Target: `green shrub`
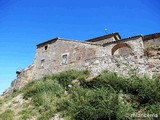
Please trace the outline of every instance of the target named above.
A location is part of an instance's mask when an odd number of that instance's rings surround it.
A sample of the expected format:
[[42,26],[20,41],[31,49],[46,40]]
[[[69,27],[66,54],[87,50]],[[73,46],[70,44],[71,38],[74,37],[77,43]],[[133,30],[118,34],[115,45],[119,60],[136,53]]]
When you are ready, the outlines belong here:
[[56,82],[52,80],[39,80],[32,82],[28,84],[28,85],[24,87],[24,97],[26,98],[35,96],[35,95],[40,93],[44,91],[52,91],[55,95],[59,96],[57,95],[61,95],[59,93],[59,89],[61,89],[60,85]]
[[4,102],[2,101],[4,100],[0,99],[0,108],[2,106]]
[[105,71],[98,77],[93,80],[88,82],[84,82],[82,86],[85,88],[94,88],[99,87],[97,88],[106,87],[110,87],[114,89],[114,90],[118,92],[122,91],[127,94],[131,94],[135,95],[137,99],[140,104],[145,104],[149,102],[152,103],[156,102],[154,101],[160,102],[160,92],[157,91],[160,91],[160,81],[159,79],[153,80],[150,79],[145,76],[140,78],[141,77],[133,76],[129,78],[126,78],[122,76],[118,76],[114,73],[106,71]]
[[1,114],[0,115],[0,120],[13,120],[14,118],[14,112],[10,109],[7,110]]
[[96,88],[91,90],[78,87],[73,89],[70,97],[68,100],[63,99],[63,100],[60,105],[59,103],[60,108],[59,109],[60,111],[64,110],[65,111],[65,115],[68,115],[72,117],[72,119],[79,120],[97,120],[118,119],[126,118],[126,113],[130,111],[129,110],[127,106],[120,104],[122,102],[119,102],[118,95],[113,89],[101,88]]
[[[41,80],[33,81],[27,84],[24,88],[20,90],[23,94],[25,99],[32,98],[32,103],[37,109],[39,115],[38,120],[47,120],[54,116],[58,112],[63,113],[64,117],[66,117],[77,120],[102,120],[106,119],[106,120],[110,119],[119,120],[131,120],[130,116],[132,113],[136,113],[136,111],[142,111],[146,113],[151,113],[153,112],[159,114],[159,110],[160,100],[160,79],[158,78],[150,79],[146,76],[142,77],[138,77],[136,74],[132,74],[131,76],[127,78],[123,76],[117,75],[116,73],[105,71],[95,78],[89,81],[86,81],[89,74],[89,71],[80,71],[71,70],[67,71],[64,71],[60,73],[43,77]],[[78,80],[81,86],[73,84],[72,80]],[[29,111],[25,113],[27,114],[23,114],[23,118],[26,119],[29,117]],[[71,84],[74,87],[70,88],[67,86]],[[67,94],[63,94],[66,92],[67,90]],[[17,94],[17,91],[14,92]]]
[[24,98],[26,98],[26,99],[35,95],[41,93],[45,91],[52,91],[56,96],[61,95],[62,90],[59,89],[63,89],[60,87],[63,86],[65,88],[67,88],[69,84],[71,84],[72,81],[76,79],[81,80],[87,79],[86,78],[88,74],[88,72],[86,71],[80,71],[70,70],[68,71],[64,71],[58,74],[49,75],[44,77],[40,80],[33,81],[29,83],[24,87],[22,91],[24,94]]
[[27,97],[32,97],[33,104],[36,106],[43,106],[45,109],[51,107],[50,105],[54,99],[56,97],[60,97],[64,92],[63,88],[56,82],[51,80],[48,80],[44,81],[37,81],[33,84],[32,82],[31,87],[30,85],[26,91],[25,89],[24,96]]
[[55,114],[55,110],[51,109],[50,109],[48,110],[47,110],[42,113],[41,114],[37,119],[38,120],[48,120],[54,116]]
[[[145,111],[144,112],[149,114],[153,114],[160,115],[160,103],[156,103],[154,104],[149,104],[145,107]],[[160,116],[159,117],[160,119]]]
[[19,115],[20,115],[22,120],[26,120],[32,118],[30,117],[34,116],[33,110],[29,108],[27,109],[25,109],[20,112],[19,111]]
[[57,76],[55,75],[51,75],[53,76],[46,76],[40,80],[35,81],[31,82],[24,87],[23,90],[22,90],[24,94],[23,94],[25,99],[32,98],[32,104],[36,107],[39,112],[40,115],[38,119],[47,119],[52,118],[56,110],[56,100],[62,96],[64,92],[64,90],[61,86],[56,79]]
[[86,69],[86,71],[78,71],[74,70],[70,70],[68,71],[64,71],[60,73],[56,76],[57,81],[58,79],[59,84],[63,86],[65,89],[68,88],[68,85],[71,84],[72,81],[76,79],[81,80],[87,79],[85,78],[87,77],[89,73]]
[[128,85],[128,80],[122,76],[117,76],[117,74],[112,72],[107,71],[103,71],[105,72],[101,73],[101,75],[96,78],[95,78],[91,81],[87,81],[82,84],[81,86],[83,86],[85,88],[90,88],[88,89],[93,88],[99,88],[104,87],[111,88],[119,92],[119,91],[124,90],[122,91],[127,91]]
[[141,77],[143,78],[131,79],[129,89],[129,93],[134,94],[132,95],[137,95],[135,96],[139,99],[137,99],[140,104],[152,103],[156,102],[160,102],[160,93],[157,91],[160,91],[160,81],[158,80],[152,80],[146,77]]

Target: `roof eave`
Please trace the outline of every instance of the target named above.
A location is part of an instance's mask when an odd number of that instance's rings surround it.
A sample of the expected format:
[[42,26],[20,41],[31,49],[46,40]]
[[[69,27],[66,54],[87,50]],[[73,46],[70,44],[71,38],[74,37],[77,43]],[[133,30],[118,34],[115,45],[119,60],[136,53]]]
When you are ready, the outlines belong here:
[[121,40],[121,37],[118,32],[114,33],[113,33],[106,35],[94,38],[87,40],[84,41],[87,42],[94,42],[103,40],[109,38],[113,37],[117,40],[116,34],[117,36],[118,34],[118,36]]
[[146,40],[154,39],[160,37],[160,32],[158,33],[156,33],[143,36],[143,40],[145,41]]
[[36,48],[43,46],[52,42],[53,41],[55,41],[59,39],[57,36],[56,38],[54,38],[50,40],[40,43],[36,45],[38,47]]

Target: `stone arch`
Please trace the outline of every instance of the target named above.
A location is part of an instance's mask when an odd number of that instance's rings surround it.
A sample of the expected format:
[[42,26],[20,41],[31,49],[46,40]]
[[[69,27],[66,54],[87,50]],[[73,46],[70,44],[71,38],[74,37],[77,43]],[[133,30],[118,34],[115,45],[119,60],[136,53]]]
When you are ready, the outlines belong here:
[[122,52],[120,53],[119,53],[121,56],[123,50],[123,52],[125,53],[123,54],[128,54],[132,52],[132,50],[131,46],[126,43],[122,43],[115,45],[111,50],[111,54],[114,55],[116,51],[122,49],[122,48],[124,49],[120,51]]

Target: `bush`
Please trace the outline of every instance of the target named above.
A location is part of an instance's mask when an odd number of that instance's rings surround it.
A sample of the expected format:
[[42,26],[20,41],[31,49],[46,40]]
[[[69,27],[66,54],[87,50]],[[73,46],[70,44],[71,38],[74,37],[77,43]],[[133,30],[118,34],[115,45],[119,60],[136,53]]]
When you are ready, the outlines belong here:
[[64,71],[58,74],[49,75],[44,77],[40,80],[33,81],[27,84],[22,90],[22,91],[24,94],[24,98],[26,98],[26,99],[30,97],[32,97],[40,93],[46,92],[48,91],[53,92],[54,96],[60,96],[63,91],[63,88],[67,89],[69,84],[71,84],[72,81],[76,79],[80,80],[84,80],[86,79],[88,74],[89,74],[87,70],[85,71],[80,71],[70,70],[68,71]]
[[83,86],[85,88],[90,88],[88,89],[93,88],[99,88],[104,87],[111,88],[117,91],[118,92],[124,90],[122,91],[127,91],[128,85],[128,80],[122,76],[117,76],[117,74],[112,72],[106,71],[104,71],[101,75],[96,78],[93,79],[95,80],[89,81],[84,82],[81,86]]
[[33,110],[29,108],[28,108],[26,109],[25,109],[20,112],[19,111],[19,115],[20,115],[22,120],[26,120],[32,118],[30,117],[34,116]]
[[129,93],[134,94],[132,95],[137,95],[135,96],[139,99],[137,99],[140,104],[145,104],[149,103],[160,102],[160,93],[157,91],[160,91],[160,81],[158,80],[152,80],[144,76],[144,77],[141,78],[131,79],[129,89]]
[[64,71],[60,73],[56,76],[56,78],[58,81],[60,85],[61,85],[66,89],[67,89],[69,84],[71,84],[72,81],[76,79],[81,80],[82,80],[86,79],[89,73],[86,69],[86,71],[78,71],[74,70],[70,70],[68,71]]
[[14,112],[10,109],[7,110],[1,114],[0,115],[0,120],[13,120],[14,118]]
[[126,113],[130,111],[129,110],[127,106],[121,104],[121,102],[119,102],[118,95],[113,89],[100,88],[96,88],[91,90],[78,87],[78,88],[73,89],[73,90],[69,99],[63,100],[59,106],[60,106],[59,111],[64,110],[66,115],[72,116],[72,119],[79,120],[98,120],[121,119],[126,117]]
[[160,80],[158,79],[152,80],[148,78],[145,76],[141,77],[133,76],[129,78],[126,78],[122,76],[118,76],[114,73],[106,71],[105,71],[98,77],[93,80],[88,82],[84,82],[82,86],[82,87],[87,88],[94,88],[98,87],[99,88],[103,87],[112,88],[116,91],[118,92],[123,91],[123,93],[130,94],[136,95],[135,96],[140,104],[145,104],[149,102],[149,103],[160,102],[160,92],[157,91],[160,91]]
[[48,80],[44,81],[35,81],[37,82],[33,84],[32,82],[31,87],[30,85],[26,91],[25,89],[24,96],[25,97],[32,97],[33,104],[36,106],[42,106],[47,109],[48,108],[52,107],[50,105],[54,98],[56,97],[60,97],[64,92],[63,88],[56,82],[51,80]]
[[45,91],[52,91],[55,97],[56,96],[60,96],[60,95],[62,91],[59,89],[63,89],[61,87],[56,81],[48,79],[49,80],[40,80],[34,81],[30,83],[26,86],[25,86],[23,91],[24,93],[24,98],[34,97],[36,95]]
[[[133,74],[128,78],[116,74],[116,73],[105,71],[95,78],[89,81],[86,81],[89,74],[89,71],[80,71],[70,70],[68,71],[64,71],[60,73],[48,76],[43,77],[41,80],[33,81],[28,84],[22,89],[20,90],[23,94],[25,99],[32,98],[32,103],[37,109],[39,115],[38,120],[46,120],[51,118],[58,112],[63,113],[64,117],[67,117],[71,119],[80,120],[107,120],[111,119],[118,120],[126,120],[131,119],[130,115],[139,111],[147,113],[155,113],[159,114],[159,110],[160,100],[160,78],[155,78],[152,80],[144,76],[140,78],[135,74]],[[23,118],[26,119],[29,117],[29,111],[26,111],[26,114],[23,114]],[[81,86],[73,84],[73,80],[78,80]],[[73,85],[73,87],[69,88],[68,85]],[[15,91],[15,95],[19,92]]]
[[51,109],[47,110],[42,112],[44,113],[40,113],[42,114],[36,119],[39,120],[50,120],[50,118],[52,118],[55,114],[55,110]]
[[3,101],[4,100],[0,99],[0,108],[3,104]]
[[35,81],[31,82],[24,87],[22,91],[23,91],[24,95],[23,93],[25,99],[32,98],[32,104],[36,107],[40,114],[39,118],[37,119],[44,119],[44,118],[48,119],[50,117],[54,116],[54,112],[56,111],[56,99],[60,98],[64,92],[64,90],[60,85],[55,79],[55,75],[51,76],[46,76],[40,80]]
[[[160,115],[160,107],[160,103],[156,103],[154,104],[149,104],[145,107],[145,111],[144,112],[149,114],[153,114],[157,115],[157,116],[158,118],[157,119],[158,120],[159,117],[160,118],[160,116],[159,116],[158,115]],[[156,116],[154,118],[156,119]]]

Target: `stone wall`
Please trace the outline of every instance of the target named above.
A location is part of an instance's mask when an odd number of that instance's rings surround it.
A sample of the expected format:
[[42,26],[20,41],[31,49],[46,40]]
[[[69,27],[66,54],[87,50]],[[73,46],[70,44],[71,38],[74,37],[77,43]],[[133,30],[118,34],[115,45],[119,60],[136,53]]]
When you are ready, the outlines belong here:
[[155,59],[155,56],[158,60],[160,57],[160,37],[155,37],[157,38],[148,39],[144,39],[143,44],[144,42],[144,55],[150,58],[154,57]]
[[128,55],[132,53],[132,49],[127,47],[123,47],[118,49],[114,52],[114,55],[119,56],[121,55],[122,56]]
[[108,56],[99,57],[87,60],[85,60],[83,65],[82,66],[83,69],[88,69],[90,70],[92,75],[94,76],[99,74],[100,73],[104,70],[108,70],[114,72],[118,73],[116,74],[121,74],[127,76],[128,76],[129,72],[135,72],[140,75],[142,75],[146,74],[150,77],[155,73],[157,73],[157,71],[160,71],[160,64],[158,67],[156,63],[150,62],[145,58],[138,59],[137,57],[129,55],[127,56],[121,57],[123,56],[112,56],[106,55]]
[[94,41],[94,43],[101,44],[107,43],[111,42],[116,41],[113,35],[112,37],[105,39]]
[[144,45],[144,49],[148,48],[149,47],[160,46],[160,37],[158,37],[156,38],[148,39],[143,41]]
[[29,81],[38,79],[45,75],[55,73],[66,70],[71,69],[83,70],[87,69],[91,71],[91,76],[95,76],[97,75],[104,70],[108,70],[127,76],[130,70],[135,71],[140,75],[147,74],[151,77],[154,74],[159,74],[160,68],[159,62],[160,63],[159,59],[147,58],[144,55],[144,48],[150,44],[154,42],[157,44],[157,41],[158,41],[159,44],[159,40],[156,41],[150,40],[152,41],[145,41],[143,46],[143,42],[142,37],[135,37],[133,38],[126,39],[122,41],[114,42],[101,46],[99,45],[94,45],[86,43],[79,42],[60,39],[56,39],[53,41],[45,42],[44,44],[40,44],[40,46],[38,46],[33,64],[25,69],[18,75],[17,79],[13,81],[11,87],[7,90],[9,91],[21,87]]
[[29,66],[23,70],[21,72],[17,77],[16,79],[12,81],[11,85],[4,93],[4,94],[13,90],[14,89],[21,88],[22,87],[27,83],[32,80],[33,80],[33,75],[34,77],[33,72],[34,65],[33,64]]
[[[106,52],[106,54],[110,55],[114,55],[115,51],[117,53],[115,54],[122,55],[127,55],[131,53],[132,53],[137,56],[143,56],[144,54],[143,48],[143,44],[142,37],[137,37],[139,38],[131,38],[123,41],[115,42],[114,42],[110,44],[106,44],[104,47],[104,48]],[[123,49],[123,54],[122,51],[122,47]]]
[[[73,66],[78,63],[87,59],[89,59],[97,57],[101,55],[101,51],[102,47],[100,46],[92,45],[74,41],[67,41],[60,39],[55,42],[51,44],[47,44],[48,46],[47,50],[44,49],[45,45],[38,48],[35,56],[34,65],[34,70],[33,75],[34,73],[34,79],[36,79],[46,74],[53,73],[55,73],[69,67],[73,68],[71,66],[71,65]],[[66,59],[66,63],[62,63],[65,61]]]
[[[147,59],[144,57],[140,59],[137,58],[137,57],[129,55],[127,56],[121,57],[123,56],[114,56],[106,55],[108,56],[96,57],[78,61],[80,62],[74,63],[70,63],[66,65],[62,66],[52,73],[56,73],[62,71],[71,69],[82,70],[86,70],[86,69],[90,71],[90,76],[94,76],[92,77],[99,75],[102,71],[107,70],[114,72],[118,73],[116,74],[121,74],[125,76],[128,76],[132,74],[137,73],[137,75],[141,76],[145,74],[150,77],[151,77],[155,74],[159,74],[160,68],[159,61],[154,62],[156,61],[152,59]],[[31,80],[33,80],[34,79],[30,79],[35,75],[32,73],[36,71],[33,71],[34,66],[33,66],[28,69],[24,70],[21,74],[12,84],[9,90],[8,91],[22,87]],[[41,77],[46,74],[50,74],[53,72],[48,71],[48,72],[41,74],[43,73],[36,73]],[[32,77],[29,78],[30,74]],[[43,71],[38,71],[41,72]],[[158,62],[158,64],[156,63]]]
[[134,38],[130,39],[125,42],[126,43],[132,47],[130,48],[134,51],[131,52],[135,53],[133,54],[139,57],[144,55],[144,47],[142,37],[137,37],[139,38]]

